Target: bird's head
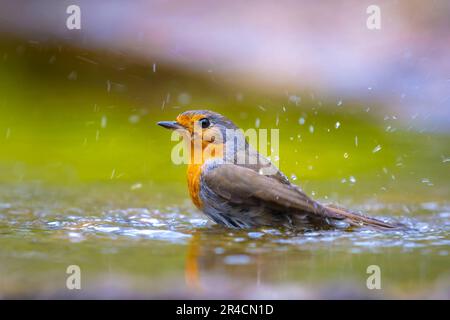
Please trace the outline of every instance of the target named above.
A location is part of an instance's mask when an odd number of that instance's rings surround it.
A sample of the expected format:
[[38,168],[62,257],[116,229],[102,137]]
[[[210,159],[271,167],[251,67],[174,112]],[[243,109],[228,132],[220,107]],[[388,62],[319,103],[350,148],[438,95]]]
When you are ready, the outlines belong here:
[[176,130],[184,137],[190,139],[191,143],[200,142],[200,140],[203,148],[204,148],[211,144],[224,144],[226,141],[227,133],[227,129],[237,130],[238,129],[233,122],[220,114],[207,110],[192,110],[181,113],[177,116],[176,121],[162,121],[158,122],[158,125],[171,130]]

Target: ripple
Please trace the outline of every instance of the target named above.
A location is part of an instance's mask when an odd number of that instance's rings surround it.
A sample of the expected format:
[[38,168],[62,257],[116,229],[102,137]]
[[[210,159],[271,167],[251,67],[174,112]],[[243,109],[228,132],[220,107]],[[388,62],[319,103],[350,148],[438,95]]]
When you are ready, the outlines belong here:
[[[314,249],[331,247],[353,253],[368,251],[372,251],[376,248],[403,248],[409,250],[422,250],[432,248],[436,252],[445,252],[450,244],[449,234],[450,228],[450,207],[448,203],[426,202],[415,205],[395,204],[385,204],[371,201],[358,207],[387,222],[398,222],[404,224],[408,229],[382,232],[362,229],[350,231],[345,230],[346,225],[338,226],[337,230],[327,230],[323,231],[313,230],[300,233],[274,228],[261,228],[253,230],[233,231],[225,229],[212,223],[202,214],[187,207],[180,206],[160,208],[135,207],[123,208],[111,208],[72,206],[61,208],[57,205],[34,205],[35,208],[27,207],[24,202],[15,204],[9,201],[0,203],[0,226],[8,228],[2,230],[2,234],[18,233],[32,237],[42,231],[51,232],[61,231],[70,242],[79,242],[97,237],[115,239],[144,239],[172,242],[186,242],[192,238],[192,234],[199,230],[210,233],[209,238],[220,240],[219,250],[231,244],[249,252],[262,245],[272,246],[270,250],[284,250],[285,246]],[[382,215],[387,212],[406,214],[395,217]]]
[[224,263],[230,265],[245,265],[250,263],[251,262],[251,258],[247,255],[229,255],[224,258]]
[[176,241],[186,239],[191,237],[191,235],[173,231],[165,230],[142,230],[131,229],[127,230],[120,230],[120,234],[129,236],[134,237],[144,238],[158,240]]

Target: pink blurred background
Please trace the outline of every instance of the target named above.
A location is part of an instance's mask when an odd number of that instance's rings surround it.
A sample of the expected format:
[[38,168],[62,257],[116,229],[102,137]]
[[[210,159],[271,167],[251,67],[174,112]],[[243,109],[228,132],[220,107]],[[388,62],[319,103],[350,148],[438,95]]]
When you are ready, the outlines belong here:
[[[390,116],[395,116],[406,123],[417,119],[426,130],[450,130],[450,0],[420,1],[360,1],[356,0],[334,1],[211,1],[203,0],[165,1],[161,0],[145,1],[94,0],[71,1],[42,0],[38,1],[21,1],[2,0],[0,15],[0,35],[14,36],[37,42],[53,40],[66,44],[97,50],[104,49],[122,53],[151,65],[156,61],[192,72],[210,74],[226,82],[245,85],[278,93],[306,89],[336,101],[336,106],[349,99],[371,104],[377,103],[384,106],[380,111]],[[66,8],[73,3],[81,7],[81,30],[67,30],[66,25]],[[367,7],[373,3],[381,8],[381,30],[370,30],[366,27]]]

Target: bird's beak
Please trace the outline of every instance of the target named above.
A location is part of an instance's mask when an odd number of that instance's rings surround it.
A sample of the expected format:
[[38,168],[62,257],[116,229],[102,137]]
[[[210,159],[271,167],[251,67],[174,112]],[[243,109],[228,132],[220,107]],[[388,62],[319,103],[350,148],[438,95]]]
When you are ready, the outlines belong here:
[[157,123],[158,125],[163,127],[167,129],[175,130],[180,129],[185,129],[182,125],[175,121],[161,121]]

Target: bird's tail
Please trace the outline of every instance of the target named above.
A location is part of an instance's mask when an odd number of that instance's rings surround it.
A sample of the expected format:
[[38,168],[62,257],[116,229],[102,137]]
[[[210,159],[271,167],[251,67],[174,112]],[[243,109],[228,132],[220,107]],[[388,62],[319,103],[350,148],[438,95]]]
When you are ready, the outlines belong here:
[[340,220],[343,220],[352,226],[366,227],[378,229],[383,230],[392,230],[404,227],[400,224],[389,223],[357,213],[349,211],[349,210],[332,205],[327,204],[329,205],[325,205],[326,210],[330,213],[331,216],[334,216]]

